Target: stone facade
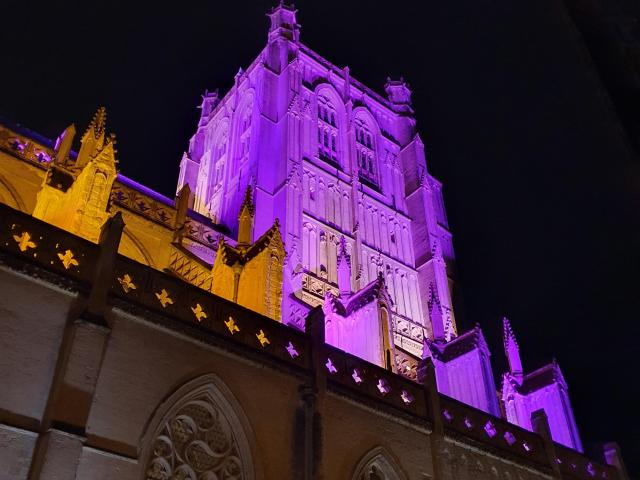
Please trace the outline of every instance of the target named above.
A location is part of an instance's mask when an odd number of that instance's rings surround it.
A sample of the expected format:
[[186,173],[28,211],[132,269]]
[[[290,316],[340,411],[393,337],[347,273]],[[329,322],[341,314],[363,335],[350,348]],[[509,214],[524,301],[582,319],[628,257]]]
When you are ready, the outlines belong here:
[[[472,479],[623,478],[621,470],[596,462],[551,441],[548,429],[536,423],[537,435],[436,392],[434,365],[426,359],[421,370],[422,385],[324,343],[323,313],[317,308],[306,319],[306,332],[301,332],[214,295],[184,281],[117,254],[123,226],[120,214],[107,223],[97,245],[8,207],[0,205],[1,348],[0,373],[4,383],[0,395],[0,478],[112,479],[209,478],[231,479],[312,478],[395,479]],[[193,309],[198,303],[207,316],[199,316]],[[610,461],[618,460],[614,450],[608,450]]]

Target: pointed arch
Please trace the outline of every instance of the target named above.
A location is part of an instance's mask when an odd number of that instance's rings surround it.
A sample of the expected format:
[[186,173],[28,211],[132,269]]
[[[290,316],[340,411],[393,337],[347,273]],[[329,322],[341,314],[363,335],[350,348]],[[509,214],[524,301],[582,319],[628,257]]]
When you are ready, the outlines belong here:
[[26,213],[30,213],[32,212],[27,212],[25,204],[19,193],[15,187],[4,176],[0,175],[0,201],[13,208],[21,211]]
[[369,451],[360,461],[355,468],[352,480],[408,480],[408,478],[404,473],[395,459],[385,448],[378,446]]
[[259,469],[255,468],[254,460],[257,450],[253,441],[254,436],[247,420],[238,403],[223,382],[215,374],[207,374],[188,382],[179,388],[159,405],[147,425],[139,446],[139,456],[142,466],[139,478],[146,480],[154,478],[171,478],[175,475],[191,480],[206,478],[225,478],[237,480],[261,480],[262,476]]
[[125,226],[119,248],[120,253],[139,262],[154,268],[156,268],[153,257],[149,251],[139,239]]
[[343,134],[346,116],[343,102],[334,87],[327,83],[322,83],[316,87],[313,103],[316,121],[317,135],[317,147],[318,156],[323,160],[338,166],[342,165],[343,154],[345,150],[344,136]]
[[249,154],[251,138],[251,134],[254,112],[254,89],[248,89],[242,93],[242,97],[238,106],[234,113],[233,126],[235,141],[235,151],[233,155],[232,162],[231,172],[235,172],[236,168],[247,160]]
[[380,187],[380,167],[378,159],[378,138],[380,134],[380,129],[378,124],[369,110],[364,107],[357,107],[353,113],[353,127],[355,134],[355,164],[360,178],[369,182]]

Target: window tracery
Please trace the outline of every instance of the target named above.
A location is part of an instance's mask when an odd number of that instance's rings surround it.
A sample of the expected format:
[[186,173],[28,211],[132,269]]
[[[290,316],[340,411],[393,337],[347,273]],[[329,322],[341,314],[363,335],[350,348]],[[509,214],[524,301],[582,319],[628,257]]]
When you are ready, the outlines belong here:
[[378,170],[377,159],[375,153],[375,143],[373,135],[366,123],[362,119],[357,119],[355,124],[356,142],[356,159],[358,168],[359,176],[364,179],[378,186]]
[[213,385],[209,384],[195,390],[175,403],[160,420],[149,443],[147,457],[143,471],[145,480],[200,480],[204,479],[227,480],[249,480],[253,478],[250,466],[246,465],[248,454],[248,447],[239,423],[220,394]]
[[336,110],[331,102],[327,97],[320,95],[317,100],[318,104],[318,155],[323,159],[335,162],[339,162],[338,149],[338,132],[337,115]]

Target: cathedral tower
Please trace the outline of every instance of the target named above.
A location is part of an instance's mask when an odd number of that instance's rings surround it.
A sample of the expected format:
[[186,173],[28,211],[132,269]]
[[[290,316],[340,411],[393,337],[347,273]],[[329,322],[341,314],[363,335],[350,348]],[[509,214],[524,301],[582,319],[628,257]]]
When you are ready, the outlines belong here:
[[[178,190],[188,183],[194,193],[193,208],[225,228],[242,243],[237,214],[248,186],[252,186],[255,204],[254,233],[256,238],[268,231],[278,217],[286,252],[283,280],[282,321],[296,326],[312,307],[324,303],[326,294],[346,296],[347,292],[355,294],[381,277],[393,305],[388,313],[396,347],[417,362],[422,353],[424,339],[439,331],[445,342],[457,336],[451,297],[453,251],[442,200],[441,185],[427,170],[424,147],[417,132],[409,85],[402,79],[386,81],[386,99],[354,79],[348,69],[335,66],[301,43],[295,7],[281,4],[269,13],[269,28],[265,47],[252,64],[237,73],[232,89],[224,95],[204,92],[201,120],[182,161]],[[441,314],[432,319],[429,309],[429,286],[433,284]]]

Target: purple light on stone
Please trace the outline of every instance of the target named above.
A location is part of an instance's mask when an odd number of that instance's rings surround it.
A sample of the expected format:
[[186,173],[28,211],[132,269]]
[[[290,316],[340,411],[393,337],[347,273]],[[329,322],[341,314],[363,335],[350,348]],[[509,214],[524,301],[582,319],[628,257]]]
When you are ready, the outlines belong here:
[[506,433],[505,431],[504,438],[505,440],[510,446],[514,444],[516,440],[515,436],[510,432],[508,430]]
[[410,394],[405,390],[403,390],[401,394],[401,397],[403,401],[406,405],[413,403],[414,399],[412,395]]
[[361,374],[359,370],[358,369],[354,369],[353,372],[352,377],[355,383],[357,384],[361,384],[363,381],[362,377],[361,379]]
[[338,373],[336,368],[333,364],[331,359],[329,357],[325,365],[328,371],[332,374]]
[[294,359],[299,356],[299,354],[292,342],[288,342],[290,343],[285,347],[292,359]]
[[385,380],[381,378],[377,383],[377,387],[381,394],[386,395],[390,390],[390,389]]
[[473,428],[473,424],[470,419],[466,418],[465,417],[464,424],[468,430]]
[[487,435],[491,438],[493,438],[497,433],[497,431],[491,421],[489,421],[485,424],[484,429]]
[[586,469],[587,473],[591,476],[595,476],[596,472],[594,467],[592,463],[589,462],[586,467]]
[[22,152],[23,152],[26,146],[26,143],[21,142],[17,139],[11,143],[12,148],[17,151]]
[[47,153],[43,151],[39,151],[36,155],[36,157],[39,163],[49,163],[51,162],[51,158]]
[[453,416],[451,414],[447,409],[444,409],[442,412],[443,417],[449,422],[450,422],[453,420]]
[[523,442],[522,445],[525,451],[529,452],[533,449],[532,448],[527,442]]

